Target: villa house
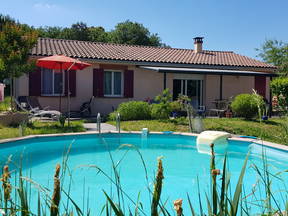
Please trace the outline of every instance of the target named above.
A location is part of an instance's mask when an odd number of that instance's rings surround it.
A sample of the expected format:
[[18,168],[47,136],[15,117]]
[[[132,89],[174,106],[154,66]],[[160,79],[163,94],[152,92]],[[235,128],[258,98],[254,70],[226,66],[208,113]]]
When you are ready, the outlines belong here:
[[[275,74],[276,67],[272,65],[240,55],[230,51],[210,51],[202,49],[203,43],[203,38],[198,37],[194,39],[194,50],[186,49],[156,47],[113,44],[70,40],[39,38],[37,44],[31,51],[31,59],[35,59],[56,54],[63,54],[92,64],[92,66],[80,71],[72,71],[69,76],[71,92],[71,110],[79,110],[80,105],[95,95],[92,111],[94,115],[98,112],[105,114],[109,113],[121,103],[127,101],[152,99],[166,88],[170,89],[174,99],[181,93],[190,97],[194,106],[204,105],[209,109],[216,105],[212,102],[218,99],[227,99],[242,93],[251,93],[253,88],[271,102],[271,95],[268,83]],[[42,106],[49,106],[54,109],[59,109],[59,95],[62,95],[61,111],[65,111],[67,102],[67,78],[66,73],[60,73],[56,71],[39,68],[21,77],[17,81],[17,87],[16,91],[18,96],[37,96]]]

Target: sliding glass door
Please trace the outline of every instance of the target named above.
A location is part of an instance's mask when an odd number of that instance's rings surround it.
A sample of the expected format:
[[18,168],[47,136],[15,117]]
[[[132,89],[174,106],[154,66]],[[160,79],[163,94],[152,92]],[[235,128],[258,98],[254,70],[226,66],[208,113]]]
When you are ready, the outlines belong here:
[[186,95],[191,99],[191,104],[192,104],[194,108],[198,108],[203,102],[202,103],[203,87],[203,80],[199,80],[179,79],[174,79],[173,82],[173,100],[175,100],[178,98],[179,94]]

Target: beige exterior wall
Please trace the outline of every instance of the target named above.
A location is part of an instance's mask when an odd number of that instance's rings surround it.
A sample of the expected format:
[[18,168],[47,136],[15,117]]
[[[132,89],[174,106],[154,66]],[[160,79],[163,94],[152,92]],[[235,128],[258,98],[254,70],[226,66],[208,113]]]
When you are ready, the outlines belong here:
[[[222,83],[222,98],[224,99],[228,99],[242,93],[252,93],[252,89],[254,88],[254,77],[252,76],[223,76]],[[206,92],[205,99],[206,97],[205,104],[207,108],[207,109],[214,108],[215,108],[213,103],[212,103],[215,99],[219,99],[220,97],[220,75],[207,75],[206,78],[205,88]]]
[[230,97],[234,97],[242,93],[252,93],[252,89],[254,88],[254,77],[248,76],[223,76],[223,99],[229,99]]
[[16,91],[16,95],[20,96],[25,95],[23,96],[29,95],[29,76],[25,74],[26,75],[22,75],[20,78],[16,79],[16,87],[15,85]]
[[[131,65],[127,68],[134,71],[134,98],[94,98],[92,109],[93,116],[99,112],[102,114],[107,114],[117,107],[120,103],[131,100],[145,100],[147,97],[152,99],[162,91],[164,87],[163,81],[164,75],[158,72],[142,69]],[[167,73],[166,80],[166,87],[170,89],[173,93],[173,78],[194,79],[203,79],[203,102],[207,109],[213,108],[214,104],[211,102],[220,97],[220,75],[205,75],[177,74]],[[71,110],[78,110],[83,102],[89,101],[93,94],[93,68],[99,68],[99,65],[94,63],[92,66],[76,73],[76,97],[71,97]],[[254,86],[254,77],[244,76],[223,76],[223,99],[227,99],[232,96],[235,96],[241,93],[251,93]],[[24,75],[17,80],[18,85],[16,91],[18,96],[25,96],[29,95],[29,81],[28,76]],[[58,110],[59,106],[59,97],[39,97],[39,101],[43,107],[49,106],[52,109]],[[61,104],[62,104],[61,108],[64,113],[67,109],[67,98],[62,96]],[[266,84],[267,98],[269,98],[269,78],[266,78]]]
[[204,83],[205,88],[204,103],[204,104],[208,110],[209,109],[213,107],[212,101],[216,100],[214,99],[219,99],[220,95],[220,91],[219,89],[220,83],[220,79],[219,75],[206,75],[205,84]]

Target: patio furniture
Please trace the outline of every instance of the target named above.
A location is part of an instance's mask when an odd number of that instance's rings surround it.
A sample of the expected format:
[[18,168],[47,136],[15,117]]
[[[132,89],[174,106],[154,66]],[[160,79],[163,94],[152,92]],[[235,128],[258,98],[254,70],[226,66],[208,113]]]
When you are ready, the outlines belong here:
[[16,106],[17,104],[17,109],[19,110],[23,110],[21,109],[24,108],[27,110],[31,110],[32,109],[28,102],[28,96],[19,96],[17,100],[17,102],[15,99]]
[[49,106],[43,108],[39,102],[38,97],[34,96],[29,96],[27,102],[28,100],[28,103],[32,109],[39,108],[37,109],[44,110],[49,110]]
[[197,110],[196,110],[198,115],[204,117],[206,116],[206,107],[202,105],[203,106],[199,106]]
[[[78,111],[70,111],[70,117],[87,117],[91,116],[92,111],[91,110],[91,105],[93,101],[94,97],[95,96],[92,96],[89,101],[85,102],[80,106],[80,110]],[[66,115],[69,113],[64,114]]]
[[[51,119],[55,120],[59,120],[61,113],[59,111],[53,110],[41,110],[38,108],[30,109],[32,108],[28,105],[26,104],[25,106],[25,102],[19,102],[15,97],[14,100],[16,104],[18,109],[20,110],[28,113],[28,118],[30,119],[34,117],[39,117],[41,118],[45,116],[45,117],[49,116]],[[25,97],[21,98],[23,100],[24,98]]]
[[211,114],[215,114],[219,117],[222,118],[220,117],[224,116],[224,113],[228,110],[230,102],[227,100],[214,100],[216,101],[211,102],[215,104],[215,108],[209,109],[209,116],[211,116]]
[[37,97],[33,96],[19,96],[18,98],[18,102],[20,103],[22,107],[25,107],[25,109],[30,110],[49,110],[49,106],[43,108],[40,104]]

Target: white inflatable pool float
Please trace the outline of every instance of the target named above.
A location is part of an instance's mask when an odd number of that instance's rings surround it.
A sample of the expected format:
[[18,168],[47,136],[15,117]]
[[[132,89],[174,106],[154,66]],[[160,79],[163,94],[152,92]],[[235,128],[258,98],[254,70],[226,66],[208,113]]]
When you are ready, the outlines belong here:
[[228,146],[228,138],[231,137],[231,134],[226,132],[218,131],[204,131],[198,135],[196,143],[197,145],[197,149],[199,153],[211,154],[211,148],[210,146],[213,142],[214,146],[214,152],[217,153],[221,153],[219,154],[225,153]]

